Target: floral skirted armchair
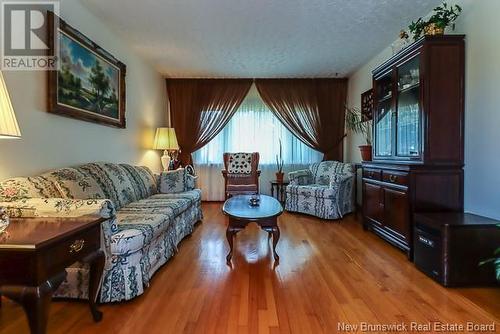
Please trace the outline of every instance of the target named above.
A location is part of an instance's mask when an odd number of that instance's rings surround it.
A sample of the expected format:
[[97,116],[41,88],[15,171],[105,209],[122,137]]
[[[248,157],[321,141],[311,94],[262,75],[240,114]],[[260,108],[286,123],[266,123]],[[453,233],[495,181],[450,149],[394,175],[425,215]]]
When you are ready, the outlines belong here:
[[353,187],[355,175],[352,164],[333,161],[324,161],[310,165],[309,169],[301,170],[289,173],[289,177],[290,183],[285,190],[287,194],[285,208],[287,211],[298,212],[312,215],[320,218],[332,220],[341,218],[346,214],[354,211]]

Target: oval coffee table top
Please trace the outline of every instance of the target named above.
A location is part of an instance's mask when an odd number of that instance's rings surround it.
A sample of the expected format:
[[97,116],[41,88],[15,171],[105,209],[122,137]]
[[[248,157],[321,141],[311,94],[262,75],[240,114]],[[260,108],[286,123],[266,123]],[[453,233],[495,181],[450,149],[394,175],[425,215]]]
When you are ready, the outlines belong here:
[[225,201],[222,210],[226,214],[237,219],[258,220],[274,217],[282,214],[283,208],[279,201],[270,196],[264,195],[259,195],[260,199],[260,204],[257,206],[252,206],[249,204],[249,200],[253,195],[238,195],[232,197]]

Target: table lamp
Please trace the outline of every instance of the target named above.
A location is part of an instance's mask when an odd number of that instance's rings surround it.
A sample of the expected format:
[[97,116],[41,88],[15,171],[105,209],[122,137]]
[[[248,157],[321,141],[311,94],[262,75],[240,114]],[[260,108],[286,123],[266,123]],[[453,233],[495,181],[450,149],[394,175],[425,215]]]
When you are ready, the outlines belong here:
[[[21,137],[20,131],[11,102],[4,79],[1,70],[0,72],[0,139],[16,139]],[[0,233],[3,232],[8,225],[9,221],[8,217],[4,209],[0,207]]]
[[162,165],[165,171],[173,169],[172,156],[179,150],[179,146],[177,140],[175,130],[174,128],[160,127],[162,128],[157,128],[154,141],[153,148],[159,150],[164,150],[164,154],[161,158]]

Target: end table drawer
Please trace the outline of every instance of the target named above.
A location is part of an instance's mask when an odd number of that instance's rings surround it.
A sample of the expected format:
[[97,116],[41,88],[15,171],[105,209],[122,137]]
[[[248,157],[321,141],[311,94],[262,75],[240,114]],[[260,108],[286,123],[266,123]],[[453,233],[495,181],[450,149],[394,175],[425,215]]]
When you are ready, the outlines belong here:
[[95,226],[91,228],[74,235],[57,245],[47,250],[43,256],[43,261],[48,270],[59,269],[63,266],[68,266],[79,260],[84,256],[100,248],[100,226]]

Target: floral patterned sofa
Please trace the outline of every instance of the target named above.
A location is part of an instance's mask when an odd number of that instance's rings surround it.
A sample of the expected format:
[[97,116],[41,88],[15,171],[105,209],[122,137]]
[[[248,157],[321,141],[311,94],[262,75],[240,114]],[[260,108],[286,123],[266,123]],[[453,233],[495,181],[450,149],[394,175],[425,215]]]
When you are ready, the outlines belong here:
[[[143,293],[153,275],[177,250],[177,246],[184,237],[192,233],[194,225],[202,219],[201,200],[201,191],[195,188],[195,178],[182,169],[155,175],[148,168],[123,164],[101,163],[89,163],[75,167],[58,169],[35,177],[24,177],[8,179],[0,183],[0,207],[5,207],[11,217],[74,217],[91,214],[109,218],[102,226],[102,247],[106,254],[106,261],[100,293],[100,302],[114,302],[131,299]],[[61,297],[80,298],[88,298],[88,266],[75,262],[67,271],[67,278],[54,295]]]
[[332,220],[342,218],[343,215],[354,211],[353,185],[355,175],[351,164],[334,161],[324,161],[310,165],[309,169],[290,172],[289,175],[290,184],[286,187],[286,197],[285,210],[290,211],[304,213],[316,216],[320,218]]

